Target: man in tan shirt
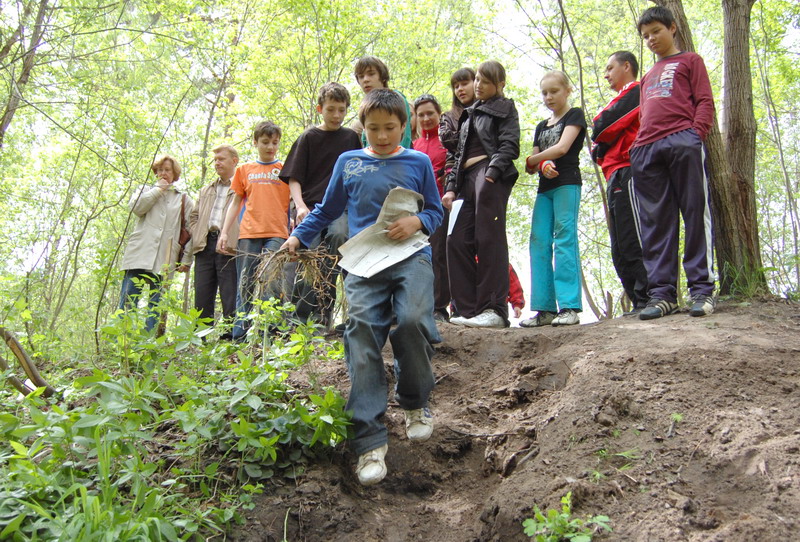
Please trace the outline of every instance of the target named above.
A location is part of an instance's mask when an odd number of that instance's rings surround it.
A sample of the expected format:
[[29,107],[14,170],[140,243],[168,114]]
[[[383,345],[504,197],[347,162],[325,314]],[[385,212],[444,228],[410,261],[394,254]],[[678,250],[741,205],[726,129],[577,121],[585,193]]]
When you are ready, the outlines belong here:
[[[216,250],[218,238],[228,209],[233,199],[234,192],[229,188],[239,159],[236,149],[228,145],[221,145],[213,149],[214,157],[214,165],[218,178],[202,189],[198,197],[197,204],[191,214],[189,223],[192,235],[193,249],[195,260],[195,306],[201,313],[200,317],[213,319],[216,295],[218,289],[221,301],[223,317],[227,323],[231,323],[235,313],[237,288],[237,275],[235,259],[235,244],[238,237],[238,230],[230,238],[234,244],[225,247],[227,252],[221,253]],[[220,338],[230,339],[230,331],[226,331]],[[233,226],[238,229],[238,223]]]

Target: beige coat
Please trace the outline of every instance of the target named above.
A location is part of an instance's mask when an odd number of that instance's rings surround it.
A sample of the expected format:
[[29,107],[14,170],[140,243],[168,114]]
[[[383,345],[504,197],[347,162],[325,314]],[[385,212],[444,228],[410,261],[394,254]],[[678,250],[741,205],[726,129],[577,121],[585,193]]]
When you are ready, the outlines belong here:
[[[122,270],[141,269],[160,275],[165,274],[170,275],[174,269],[179,251],[180,217],[182,193],[172,187],[165,190],[155,187],[134,194],[129,204],[133,212],[138,218],[134,231],[130,234],[122,262]],[[192,240],[186,246],[182,264],[190,265],[192,260]],[[189,216],[194,206],[193,201],[187,195],[184,215],[188,225]]]
[[[191,251],[193,255],[203,250],[206,246],[210,216],[216,198],[217,186],[222,182],[219,178],[205,187],[199,192],[197,204],[194,207],[190,215],[189,222],[189,226],[192,236],[193,247]],[[226,248],[235,252],[237,247],[239,234],[239,221],[236,219],[231,227]],[[229,189],[227,196],[226,203],[222,215],[223,223],[235,193]]]

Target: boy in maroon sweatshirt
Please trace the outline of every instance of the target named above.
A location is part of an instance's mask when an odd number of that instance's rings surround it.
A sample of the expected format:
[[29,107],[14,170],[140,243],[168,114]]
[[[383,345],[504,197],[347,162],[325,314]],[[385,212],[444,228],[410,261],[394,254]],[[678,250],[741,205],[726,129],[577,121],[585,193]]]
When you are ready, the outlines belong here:
[[674,41],[677,26],[669,9],[658,6],[645,10],[638,22],[639,33],[658,61],[643,78],[641,84],[640,129],[630,152],[634,189],[638,201],[643,260],[647,272],[649,302],[639,315],[642,320],[654,319],[677,312],[678,249],[679,243],[679,211],[684,221],[685,246],[683,264],[692,301],[690,316],[706,316],[714,311],[713,239],[708,181],[705,171],[705,153],[703,143],[714,121],[714,102],[707,71],[701,57],[697,54],[678,50]]

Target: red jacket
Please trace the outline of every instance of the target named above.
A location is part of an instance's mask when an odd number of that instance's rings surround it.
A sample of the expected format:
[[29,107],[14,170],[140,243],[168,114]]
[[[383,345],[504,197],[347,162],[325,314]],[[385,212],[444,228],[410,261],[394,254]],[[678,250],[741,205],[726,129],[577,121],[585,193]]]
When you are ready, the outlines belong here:
[[519,279],[514,269],[510,263],[509,265],[509,292],[507,301],[510,303],[512,307],[517,307],[522,308],[525,304],[524,293]]
[[413,148],[428,155],[432,163],[438,189],[441,197],[443,194],[443,189],[444,173],[446,157],[446,151],[439,138],[438,126],[432,130],[423,131],[422,136],[413,141]]
[[591,154],[596,163],[601,166],[604,175],[608,181],[615,170],[630,166],[630,149],[638,133],[640,122],[640,84],[636,80],[625,85],[611,101],[593,120],[593,129],[591,138],[593,142]]

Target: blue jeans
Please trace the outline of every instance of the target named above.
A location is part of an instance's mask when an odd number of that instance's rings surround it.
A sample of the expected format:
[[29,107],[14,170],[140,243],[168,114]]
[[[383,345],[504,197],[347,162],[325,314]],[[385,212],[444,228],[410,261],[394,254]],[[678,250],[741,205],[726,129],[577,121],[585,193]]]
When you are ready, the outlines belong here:
[[582,310],[579,245],[577,234],[577,223],[581,192],[581,185],[565,185],[537,194],[532,218],[529,251],[530,255],[532,284],[530,306],[532,310],[556,312],[560,309]]
[[139,269],[127,269],[124,274],[119,305],[119,309],[126,310],[136,305],[142,293],[142,285],[135,283],[133,279],[138,279],[148,286],[150,290],[148,302],[148,316],[145,323],[145,328],[148,332],[154,329],[159,319],[159,313],[155,310],[161,299],[162,291],[162,277],[145,270]]
[[[370,278],[364,278],[349,274],[345,279],[345,289],[349,305],[349,319],[344,336],[345,351],[351,387],[346,409],[352,411],[355,436],[350,447],[359,455],[388,443],[388,432],[381,419],[387,408],[388,391],[381,352],[388,336],[395,358],[394,369],[396,378],[395,397],[402,409],[411,410],[427,407],[430,394],[435,383],[431,361],[434,351],[432,345],[441,340],[433,319],[433,273],[430,255],[417,254],[384,270]],[[397,318],[397,326],[390,332],[393,313]]]
[[[252,308],[252,303],[255,287],[255,272],[261,254],[278,250],[285,240],[281,238],[257,238],[253,239],[239,239],[238,244],[239,255],[236,259],[236,263],[239,280],[239,285],[236,300],[236,310],[237,314],[232,332],[232,336],[234,340],[243,338],[249,327],[249,322],[246,318]],[[263,298],[267,299],[277,296],[280,289],[280,278],[274,282],[267,285]]]

